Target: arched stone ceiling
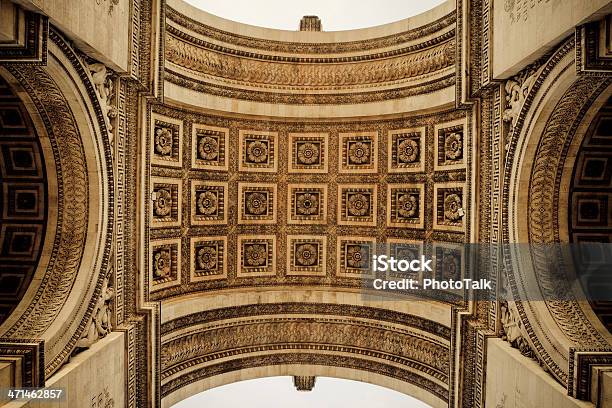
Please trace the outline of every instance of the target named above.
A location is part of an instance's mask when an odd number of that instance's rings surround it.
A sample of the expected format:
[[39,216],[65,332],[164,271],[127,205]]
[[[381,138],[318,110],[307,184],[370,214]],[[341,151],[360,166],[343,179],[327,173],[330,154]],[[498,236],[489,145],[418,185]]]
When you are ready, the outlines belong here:
[[0,183],[2,190],[0,194],[0,325],[22,299],[38,265],[44,243],[47,220],[47,181],[43,151],[36,131],[22,101],[11,89],[4,79],[0,76]]
[[422,254],[452,266],[457,279],[467,270],[463,243],[470,241],[473,120],[469,110],[455,110],[455,9],[451,1],[425,14],[393,24],[349,33],[280,32],[227,22],[174,0],[167,3],[165,18],[163,100],[149,104],[143,135],[146,170],[144,211],[147,217],[143,286],[145,301],[161,301],[160,383],[165,405],[222,381],[231,382],[243,370],[265,367],[350,367],[400,391],[416,395],[434,406],[447,406],[453,382],[451,319],[453,307],[466,307],[461,294],[446,292],[442,300],[371,304],[362,300],[361,285],[374,276],[367,271],[377,244],[393,243],[398,248],[419,250],[415,243],[426,243]]

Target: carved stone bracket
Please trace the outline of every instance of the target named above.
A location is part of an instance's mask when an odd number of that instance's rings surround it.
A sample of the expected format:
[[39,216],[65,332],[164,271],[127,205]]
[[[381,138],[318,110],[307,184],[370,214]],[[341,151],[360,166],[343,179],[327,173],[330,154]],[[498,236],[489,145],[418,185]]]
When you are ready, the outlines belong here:
[[316,380],[316,376],[294,376],[293,378],[293,382],[295,387],[297,391],[312,391],[315,385]]

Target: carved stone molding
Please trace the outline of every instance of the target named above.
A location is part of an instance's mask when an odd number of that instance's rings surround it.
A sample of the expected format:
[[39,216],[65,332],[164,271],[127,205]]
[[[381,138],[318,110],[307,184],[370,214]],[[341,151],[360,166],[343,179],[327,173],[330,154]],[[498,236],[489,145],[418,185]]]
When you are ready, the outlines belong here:
[[5,377],[6,370],[3,374],[3,379],[9,378],[9,384],[2,383],[2,387],[43,387],[45,383],[44,345],[44,341],[32,339],[18,339],[0,338],[0,363],[4,363],[8,364],[10,368],[6,369],[12,374]]
[[455,13],[451,13],[425,25],[403,32],[382,37],[365,40],[330,43],[319,43],[289,42],[259,39],[225,31],[197,21],[178,12],[170,6],[166,6],[166,13],[167,21],[174,23],[198,34],[209,37],[214,40],[226,43],[235,46],[280,53],[313,54],[361,52],[379,48],[392,47],[402,43],[416,40],[446,29],[452,26],[455,22],[456,17]]
[[[302,87],[306,89],[315,89],[319,87],[328,87],[332,88],[398,81],[434,72],[450,66],[454,63],[454,42],[450,40],[423,50],[396,57],[378,61],[356,62],[352,64],[327,64],[315,60],[303,62],[299,65],[287,65],[256,58],[247,58],[224,54],[203,47],[193,39],[189,42],[170,34],[166,36],[165,55],[167,61],[201,75],[217,79],[224,82],[228,80],[238,81],[242,84],[276,87]],[[341,59],[337,62],[345,62]]]
[[576,38],[576,67],[578,75],[600,75],[612,72],[612,50],[611,46],[612,40],[612,15],[608,15],[598,21],[589,23],[576,28],[575,36]]

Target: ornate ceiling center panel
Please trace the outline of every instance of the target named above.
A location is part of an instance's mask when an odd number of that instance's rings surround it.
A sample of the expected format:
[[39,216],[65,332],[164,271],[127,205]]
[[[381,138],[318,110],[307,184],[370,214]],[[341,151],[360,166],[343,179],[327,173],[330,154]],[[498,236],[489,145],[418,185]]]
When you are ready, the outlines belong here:
[[462,266],[461,251],[457,244],[465,241],[469,194],[465,184],[471,141],[467,119],[463,112],[450,112],[399,120],[316,124],[255,121],[209,116],[162,107],[154,107],[150,117],[149,139],[150,171],[148,286],[151,299],[161,299],[196,291],[262,285],[332,285],[340,287],[359,287],[362,278],[369,276],[369,265],[377,243],[435,243],[428,251],[440,252],[442,257],[457,257],[456,263]]

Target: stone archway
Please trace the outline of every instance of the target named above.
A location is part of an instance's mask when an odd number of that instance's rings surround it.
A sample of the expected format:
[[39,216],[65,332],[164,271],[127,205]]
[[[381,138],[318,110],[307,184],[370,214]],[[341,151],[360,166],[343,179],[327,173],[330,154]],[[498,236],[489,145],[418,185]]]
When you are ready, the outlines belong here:
[[[527,354],[534,356],[548,371],[575,396],[576,386],[572,373],[579,351],[604,351],[609,349],[611,337],[595,317],[591,310],[577,299],[585,299],[577,293],[574,299],[569,294],[577,288],[563,287],[564,281],[559,282],[550,266],[556,262],[555,255],[546,251],[546,245],[567,241],[567,199],[575,155],[568,152],[580,145],[585,132],[593,117],[609,95],[610,79],[596,76],[577,76],[575,69],[575,51],[573,39],[569,39],[558,48],[555,53],[515,79],[524,94],[519,105],[512,103],[507,112],[512,112],[512,127],[507,143],[508,151],[506,156],[504,202],[507,206],[505,214],[504,239],[510,243],[529,243],[531,252],[525,257],[514,256],[514,264],[510,266],[509,289],[515,299],[529,299],[529,301],[516,302],[510,306],[520,318],[523,329],[522,335],[531,350]],[[558,296],[559,290],[567,295],[561,301]],[[538,291],[534,299],[534,287]]]
[[32,119],[37,132],[45,142],[45,165],[48,173],[53,175],[49,187],[49,195],[55,202],[52,215],[54,222],[48,226],[44,252],[45,262],[40,262],[30,285],[16,308],[0,327],[1,348],[11,353],[20,353],[18,344],[26,339],[32,344],[45,345],[37,358],[44,356],[44,367],[38,367],[38,383],[49,377],[67,361],[79,340],[88,329],[109,268],[113,212],[112,168],[110,147],[104,117],[86,66],[60,34],[52,29],[50,33],[49,52],[46,66],[22,65],[6,66],[0,72],[21,99]]

